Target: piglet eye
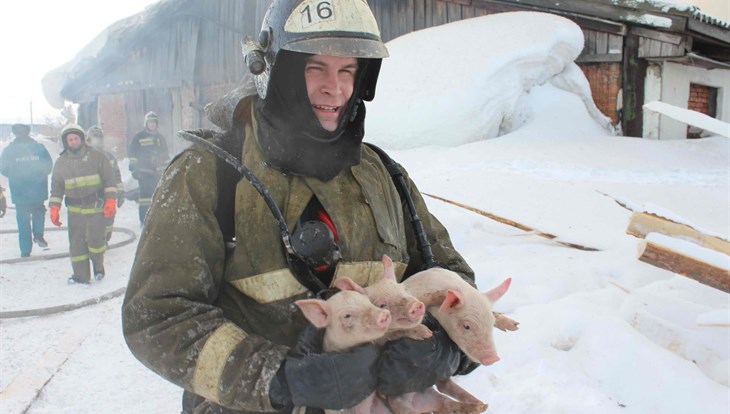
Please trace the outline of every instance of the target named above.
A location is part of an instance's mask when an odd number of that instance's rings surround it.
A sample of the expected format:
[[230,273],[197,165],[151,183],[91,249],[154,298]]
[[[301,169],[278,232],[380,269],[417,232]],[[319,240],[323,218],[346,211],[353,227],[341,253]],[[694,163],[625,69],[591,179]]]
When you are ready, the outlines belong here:
[[351,314],[345,314],[344,317],[344,319],[349,319],[351,318]]
[[379,307],[379,308],[383,309],[386,308],[386,304],[382,303],[384,304],[380,304]]
[[470,330],[470,325],[468,324],[463,324],[463,328],[466,330]]

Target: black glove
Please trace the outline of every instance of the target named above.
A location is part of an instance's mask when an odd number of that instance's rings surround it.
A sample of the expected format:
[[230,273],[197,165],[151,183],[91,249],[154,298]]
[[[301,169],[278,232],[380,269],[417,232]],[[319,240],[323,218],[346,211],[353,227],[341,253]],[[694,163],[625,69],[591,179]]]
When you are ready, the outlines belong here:
[[441,325],[428,313],[424,319],[424,323],[434,333],[431,338],[424,340],[416,340],[408,338],[404,338],[387,343],[384,347],[379,365],[379,381],[377,391],[387,396],[394,396],[412,392],[420,392],[430,387],[439,381],[447,379],[456,374],[466,374],[478,366],[470,361],[450,338]]
[[139,176],[140,176],[139,172],[135,171],[131,171],[133,172],[131,174],[134,179],[139,180]]
[[125,201],[125,199],[123,195],[119,196],[117,199],[116,205],[117,203],[117,208],[122,207]]
[[297,346],[289,352],[270,387],[270,397],[273,407],[283,407],[291,405],[337,410],[353,407],[374,392],[377,381],[376,361],[379,355],[378,345],[370,344],[362,345],[345,352],[320,352],[324,331],[315,329],[311,324],[300,335]]

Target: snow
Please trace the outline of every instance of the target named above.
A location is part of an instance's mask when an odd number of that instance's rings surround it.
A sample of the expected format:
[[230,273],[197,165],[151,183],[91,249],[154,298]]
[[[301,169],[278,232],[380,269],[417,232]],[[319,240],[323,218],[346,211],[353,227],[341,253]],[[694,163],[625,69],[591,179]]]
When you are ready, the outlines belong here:
[[[472,43],[485,38],[484,27],[467,21],[429,30],[392,42],[376,100],[369,107],[367,136],[377,140],[407,169],[421,191],[451,199],[558,236],[558,240],[598,248],[595,252],[576,250],[499,223],[469,211],[426,197],[432,212],[446,225],[456,246],[477,273],[477,286],[485,290],[512,276],[512,286],[495,308],[522,323],[518,332],[494,332],[501,360],[456,380],[491,406],[487,412],[496,414],[647,413],[679,414],[692,413],[727,414],[730,410],[730,298],[728,294],[635,259],[639,240],[625,233],[631,213],[612,200],[631,200],[637,205],[656,205],[727,239],[730,231],[730,147],[726,138],[713,137],[696,140],[658,141],[614,136],[592,115],[579,91],[560,88],[551,79],[561,76],[575,52],[576,27],[566,20],[525,15],[500,26],[489,49]],[[179,413],[181,390],[147,370],[129,352],[121,334],[119,297],[94,306],[44,317],[0,320],[0,403],[3,413]],[[133,258],[135,243],[107,252],[107,279],[89,286],[69,286],[64,282],[72,270],[67,259],[0,265],[0,311],[20,310],[81,301],[124,286]],[[139,233],[136,204],[129,202],[119,209],[117,224]],[[438,44],[443,36],[451,40],[448,49],[403,59],[416,45]],[[19,256],[15,234],[0,234],[1,260]],[[33,255],[63,252],[68,248],[64,232],[47,232],[51,250]],[[12,208],[0,222],[2,230],[15,229]],[[489,140],[507,123],[506,134]],[[440,56],[464,56],[450,63]],[[113,242],[127,236],[115,233]]]

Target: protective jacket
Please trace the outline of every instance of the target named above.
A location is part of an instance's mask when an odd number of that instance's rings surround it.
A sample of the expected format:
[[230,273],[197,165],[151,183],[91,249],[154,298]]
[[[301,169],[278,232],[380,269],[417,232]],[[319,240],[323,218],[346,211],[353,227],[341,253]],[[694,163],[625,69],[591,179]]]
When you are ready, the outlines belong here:
[[96,149],[99,151],[108,159],[111,165],[113,170],[116,183],[117,195],[118,199],[124,197],[124,185],[122,179],[121,172],[119,167],[117,158],[110,152],[100,149]]
[[[236,248],[226,262],[224,242],[215,214],[217,199],[215,155],[193,146],[179,155],[166,170],[157,192],[140,240],[123,307],[124,337],[135,356],[159,375],[208,400],[210,412],[239,412],[221,410],[216,404],[243,412],[276,412],[269,399],[269,385],[306,322],[292,302],[312,295],[288,269],[278,227],[263,199],[247,181],[241,180],[236,187],[235,204]],[[239,104],[231,133],[234,137],[244,129],[243,161],[265,185],[284,215],[289,228],[293,229],[312,197],[316,197],[330,216],[337,230],[342,257],[335,270],[334,278],[346,276],[365,286],[382,277],[381,256],[387,253],[396,263],[398,277],[420,270],[420,257],[413,232],[393,182],[378,156],[366,146],[362,146],[360,163],[343,171],[330,181],[284,174],[266,164],[256,134],[256,120],[249,106]],[[445,228],[430,214],[417,188],[408,180],[420,216],[423,220],[435,258],[473,281],[473,272],[454,249]]]
[[53,167],[51,187],[51,197],[49,201],[49,206],[60,206],[65,197],[66,206],[84,207],[93,206],[99,204],[97,208],[101,206],[106,198],[116,198],[117,190],[117,184],[116,177],[110,162],[101,152],[84,145],[76,153],[66,150],[59,157]]
[[145,128],[135,135],[129,145],[128,151],[129,165],[129,170],[133,173],[145,173],[152,174],[156,176],[162,173],[167,164],[169,156],[167,146],[165,140],[158,131],[151,131]]
[[51,158],[44,146],[28,136],[19,136],[7,146],[0,157],[0,173],[8,178],[12,202],[17,205],[43,203],[48,197],[48,176],[51,171],[53,163]]

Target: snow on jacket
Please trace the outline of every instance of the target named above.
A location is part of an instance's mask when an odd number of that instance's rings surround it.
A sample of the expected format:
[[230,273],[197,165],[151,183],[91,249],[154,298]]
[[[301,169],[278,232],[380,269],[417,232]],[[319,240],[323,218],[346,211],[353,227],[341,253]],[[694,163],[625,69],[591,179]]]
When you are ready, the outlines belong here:
[[81,206],[93,206],[100,207],[106,198],[117,198],[117,184],[116,177],[111,164],[104,154],[97,150],[83,145],[77,153],[67,150],[60,155],[53,167],[51,183],[51,196],[49,200],[49,206],[60,205],[65,196],[66,205]]
[[51,171],[53,163],[50,155],[44,146],[28,136],[17,138],[6,147],[0,157],[0,173],[8,178],[12,202],[17,205],[43,203],[48,197],[48,176]]
[[[156,192],[138,247],[123,306],[123,326],[125,338],[132,353],[148,367],[170,381],[216,404],[243,412],[276,412],[269,401],[269,386],[286,355],[307,323],[292,302],[312,295],[287,268],[278,227],[263,199],[246,180],[241,180],[236,187],[235,223],[237,244],[231,258],[224,265],[225,249],[222,234],[214,213],[218,199],[215,155],[196,147],[184,151],[168,167]],[[395,261],[399,279],[407,269],[417,270],[420,266],[415,235],[404,214],[400,198],[390,176],[377,155],[363,144],[360,164],[345,170],[327,183],[313,178],[285,175],[265,164],[252,125],[246,125],[243,161],[266,186],[292,229],[314,194],[332,218],[338,233],[342,259],[336,266],[335,277],[349,276],[364,286],[382,278],[381,256],[386,253]],[[473,272],[454,249],[445,228],[431,215],[415,186],[407,179],[436,259],[473,281]]]
[[132,173],[139,172],[155,174],[161,174],[167,165],[169,158],[168,150],[165,140],[159,132],[155,131],[151,131],[145,128],[134,136],[128,147],[129,169]]

